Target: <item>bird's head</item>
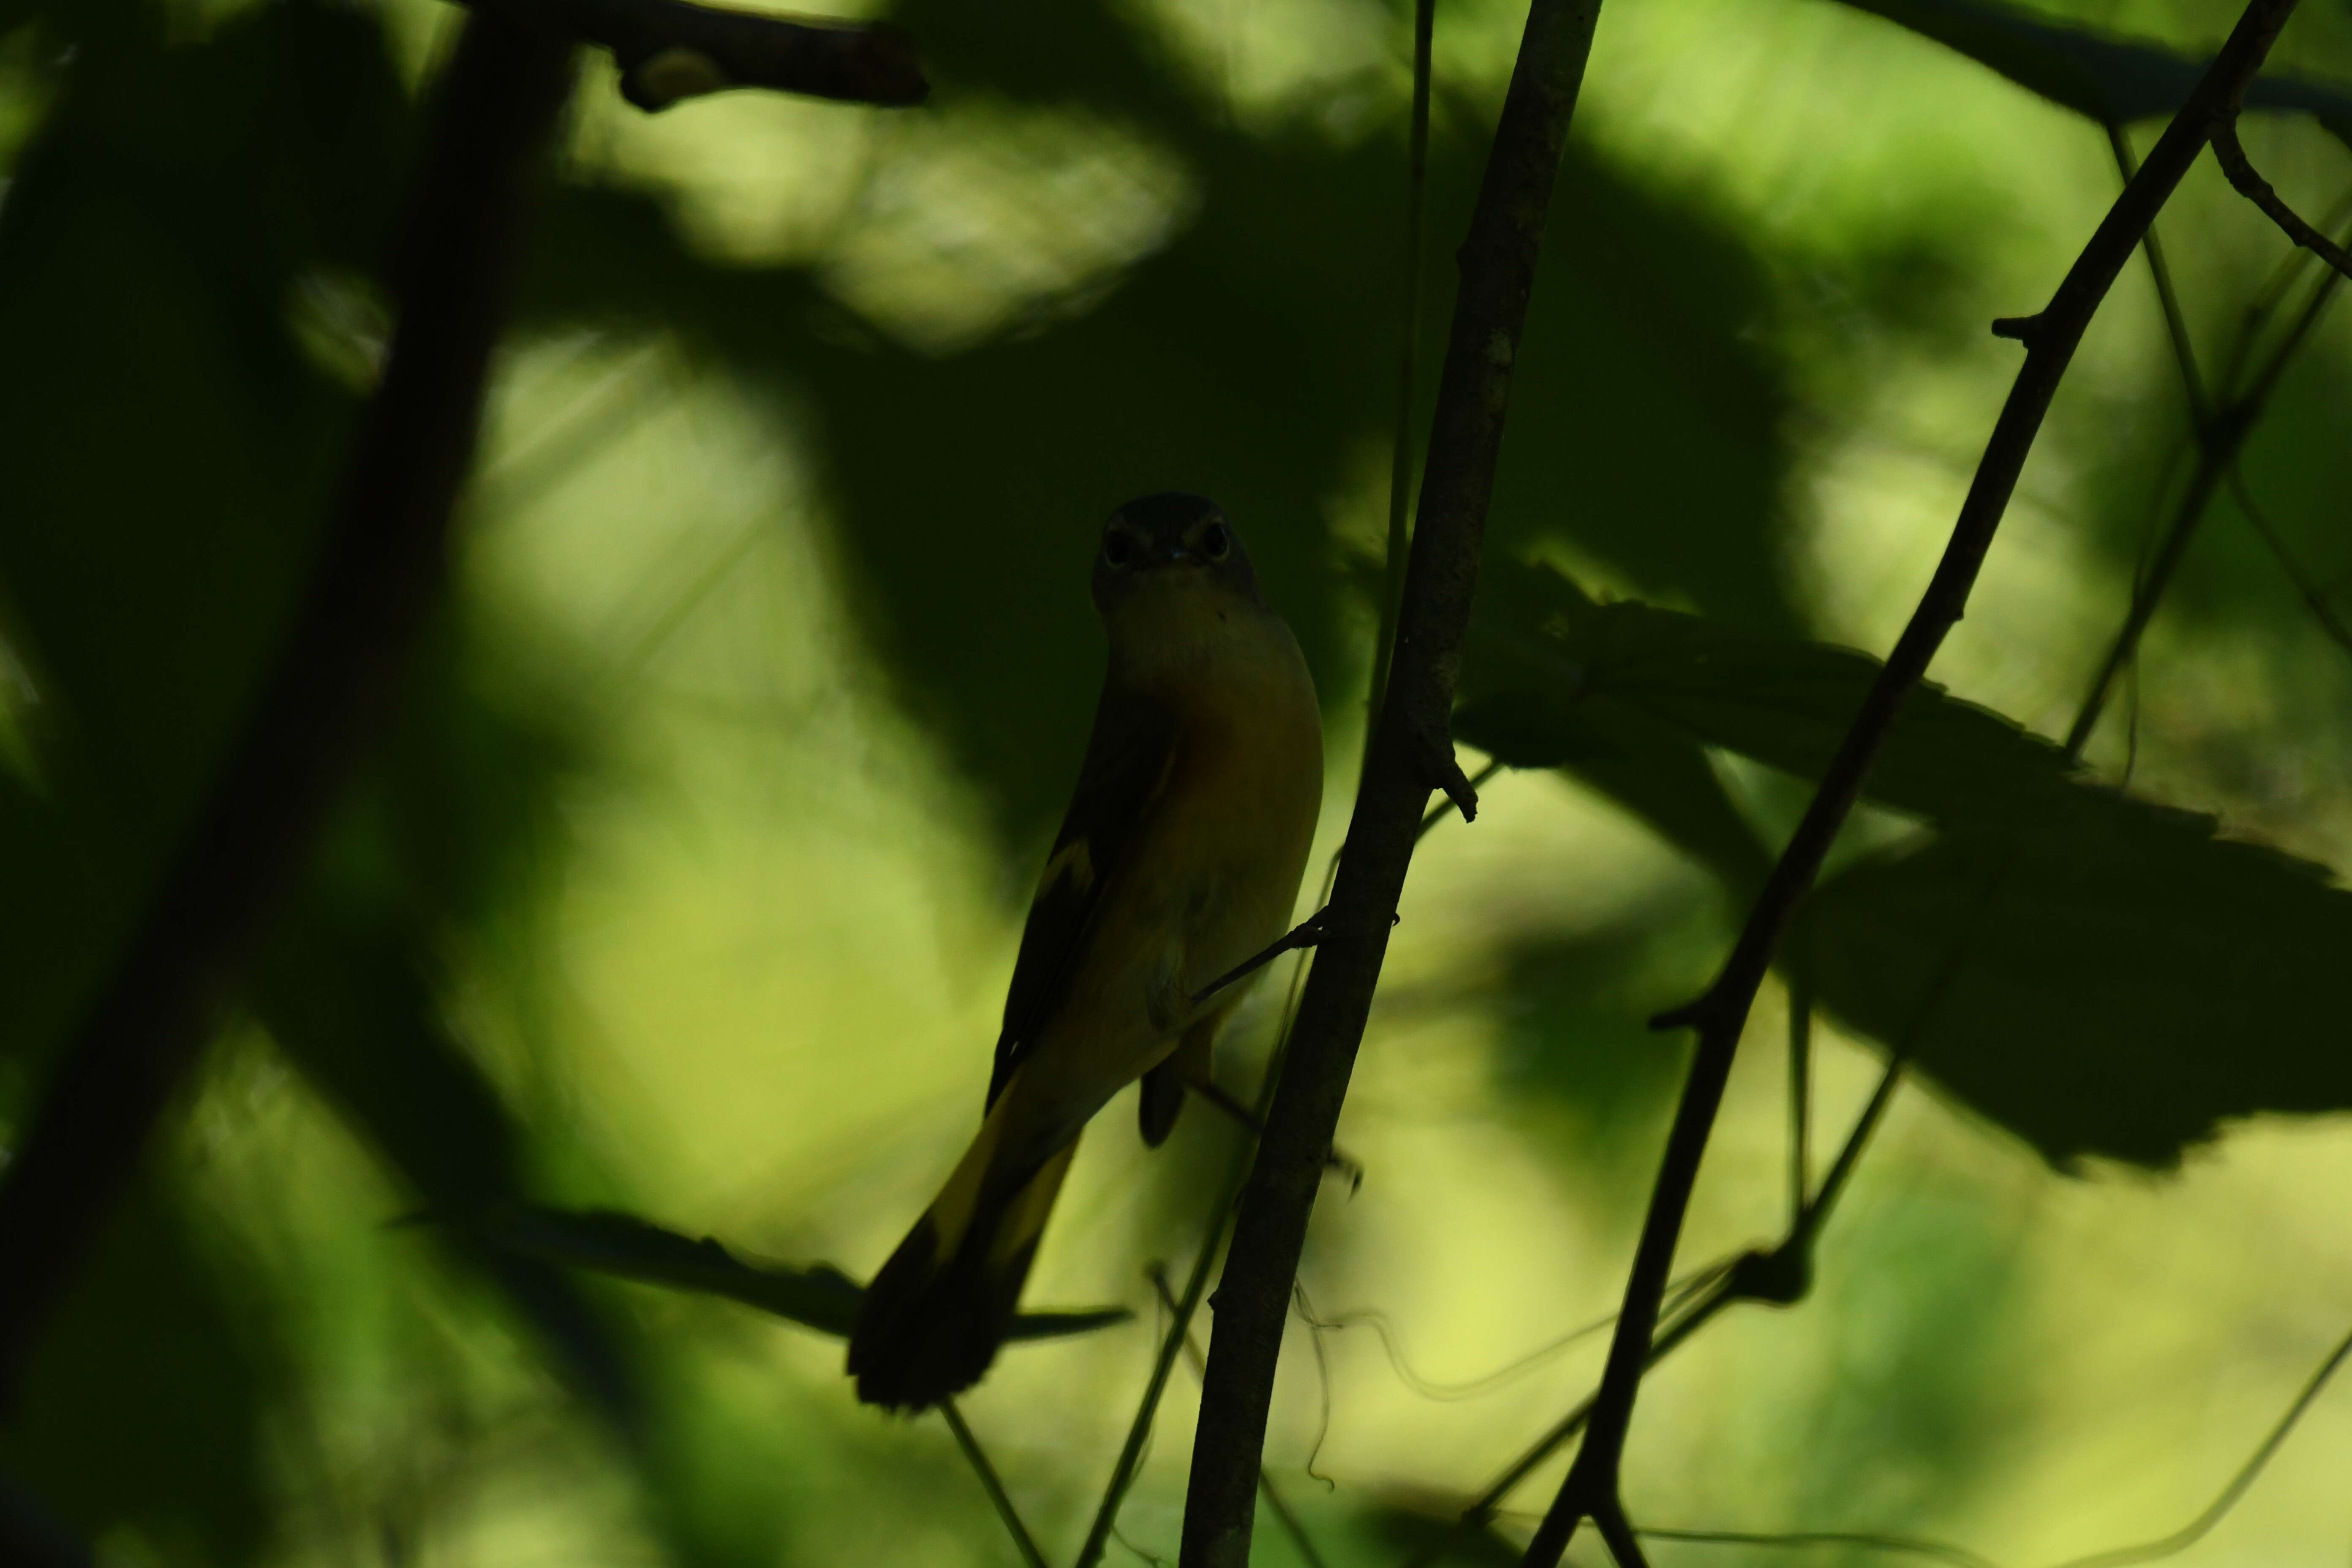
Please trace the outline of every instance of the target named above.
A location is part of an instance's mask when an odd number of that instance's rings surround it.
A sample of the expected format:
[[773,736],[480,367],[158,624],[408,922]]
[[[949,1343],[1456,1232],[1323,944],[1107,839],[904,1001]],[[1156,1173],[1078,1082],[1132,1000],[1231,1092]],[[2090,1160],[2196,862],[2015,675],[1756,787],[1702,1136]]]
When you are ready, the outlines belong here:
[[1142,498],[1119,507],[1106,522],[1094,565],[1091,592],[1098,610],[1113,625],[1139,615],[1153,620],[1196,608],[1204,614],[1235,603],[1263,607],[1254,571],[1239,537],[1218,506],[1202,496],[1170,491]]

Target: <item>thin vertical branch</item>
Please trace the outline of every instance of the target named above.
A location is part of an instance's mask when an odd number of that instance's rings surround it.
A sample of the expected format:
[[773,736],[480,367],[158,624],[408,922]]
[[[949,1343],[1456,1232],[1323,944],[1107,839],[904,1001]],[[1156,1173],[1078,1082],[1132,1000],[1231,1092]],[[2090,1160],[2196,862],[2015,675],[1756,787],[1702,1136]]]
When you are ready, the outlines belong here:
[[1046,1562],[1015,1509],[996,1471],[968,1426],[952,1399],[944,1399],[938,1407],[1028,1568],[1047,1568]]
[[1787,987],[1790,1147],[1790,1234],[1804,1224],[1808,1210],[1811,1182],[1811,1030],[1813,1000],[1811,984],[1801,969],[1791,973]]
[[[1295,1513],[1281,1494],[1269,1473],[1261,1466],[1259,1477],[1260,1495],[1308,1568],[1326,1568],[1323,1558]],[[1170,1290],[1164,1270],[1155,1265],[1150,1275],[1164,1308],[1173,1314],[1178,1309],[1177,1298]],[[1188,1324],[1184,1331],[1183,1347],[1186,1360],[1198,1379],[1205,1372],[1205,1359],[1192,1337]]]
[[[2324,316],[2343,278],[2331,272],[2323,279],[2286,333],[2244,390],[2217,411],[2210,409],[2193,359],[2183,343],[2176,345],[2176,358],[2193,405],[2206,405],[2210,412],[2198,421],[2199,459],[2152,564],[2137,584],[2126,616],[2079,709],[2065,742],[2068,755],[2078,757],[2088,744],[2116,675],[2135,655],[2147,628],[2209,510],[2213,493],[2235,468],[2244,447],[2290,363]],[[2247,322],[2246,339],[2259,327],[2259,320]]]
[[2328,603],[2324,594],[2291,552],[2285,542],[2252,495],[2241,468],[2233,464],[2229,477],[2232,493],[2242,510],[2326,636],[2341,648],[2352,653],[2352,626],[2347,626]]
[[1408,175],[1397,388],[1391,432],[1391,457],[1384,573],[1366,715],[1364,764],[1368,766],[1383,701],[1410,546],[1409,531],[1412,471],[1412,417],[1418,349],[1434,0],[1415,0],[1412,102],[1408,137]]
[[1870,1138],[1884,1117],[1904,1076],[1906,1061],[1899,1054],[1889,1060],[1871,1097],[1861,1112],[1805,1212],[1803,1225],[1807,1241],[1817,1235],[1851,1177]]
[[1190,1481],[1181,1555],[1184,1568],[1240,1568],[1248,1562],[1259,1466],[1289,1292],[1427,797],[1441,784],[1467,809],[1475,803],[1448,742],[1457,659],[1468,619],[1507,400],[1544,224],[1599,12],[1599,0],[1534,0],[1468,236],[1459,252],[1461,280],[1432,431],[1387,688],[1318,950],[1255,1163],[1243,1199],[1218,1300]]
[[505,309],[527,205],[570,81],[570,40],[506,9],[472,17],[443,82],[391,277],[399,312],[383,381],[364,413],[306,595],[244,729],[106,988],[69,1044],[0,1189],[0,1406],[11,1397],[41,1323],[139,1158],[158,1119],[195,1063],[283,889],[296,872],[336,791],[392,697],[402,665],[444,577],[450,514],[474,450],[488,359]]
[[1191,1323],[1202,1300],[1232,1211],[1234,1191],[1232,1183],[1222,1185],[1201,1247],[1181,1298],[1171,1303],[1171,1321],[1155,1359],[1145,1391],[1076,1561],[1078,1568],[1094,1568],[1105,1552],[1120,1507],[1136,1477],[1174,1360],[1187,1343]]
[[[2198,367],[2192,339],[2157,226],[2152,223],[2141,240],[2176,360],[2180,368],[2194,426],[2201,435],[2211,416],[2210,398]],[[2137,163],[2123,125],[2111,122],[2105,127],[2119,174],[2126,188],[2137,173]]]
[[2252,0],[2217,58],[2105,216],[2043,310],[2014,327],[2028,353],[1990,439],[1938,567],[1759,896],[1721,973],[1702,998],[1656,1022],[1696,1026],[1699,1040],[1637,1247],[1614,1340],[1584,1443],[1526,1555],[1528,1568],[1553,1568],[1582,1519],[1616,1507],[1624,1444],[1680,1230],[1748,1015],[1782,935],[1845,822],[1883,741],[1966,604],[2053,395],[2097,307],[2187,170],[2235,107],[2297,0]]
[[[1736,1300],[1762,1300],[1783,1305],[1795,1299],[1778,1287],[1793,1282],[1801,1292],[1810,1275],[1810,1254],[1902,1082],[1910,1053],[1966,958],[1966,947],[1949,955],[1928,990],[1906,1039],[1892,1050],[1881,1077],[1817,1188],[1807,1198],[1800,1187],[1800,1216],[1778,1247],[1744,1256],[1738,1274],[1686,1312],[1683,1300],[1670,1300],[1648,1364],[1652,1364]],[[1593,1403],[1589,1396],[1511,1465],[1460,1517],[1463,1526],[1477,1529],[1493,1521],[1509,1492],[1590,1420]],[[2249,426],[2260,416],[2288,361],[2308,339],[2342,279],[2326,275],[2242,398]],[[2239,468],[2232,461],[2229,479],[2240,503],[2329,637],[2352,652],[2352,631],[2334,614],[2246,492]],[[2210,411],[2161,251],[2151,248],[2150,260],[2191,408]],[[2231,355],[2232,381],[2248,348],[2292,278],[2274,279],[2250,310]],[[1989,881],[1968,924],[1979,929],[2010,867],[2005,861]],[[1791,980],[1791,1100],[1803,1092],[1797,1088],[1798,981]],[[1811,1121],[1792,1109],[1792,1166],[1811,1163],[1794,1146]],[[2084,722],[2088,699],[2074,718],[2079,738],[2069,746],[2069,761],[2077,760],[2089,732]],[[2127,184],[2137,166],[2117,137],[2118,164]],[[2288,274],[2305,258],[2299,251],[2281,269]],[[2328,221],[2340,222],[2352,203],[2349,197]]]
[[[1166,1386],[1168,1368],[1177,1349],[1190,1347],[1190,1327],[1204,1289],[1209,1270],[1224,1236],[1244,1169],[1237,1167],[1221,1188],[1216,1205],[1207,1217],[1203,1244],[1181,1300],[1171,1300],[1171,1323],[1143,1394],[1077,1562],[1080,1568],[1089,1568],[1099,1560],[1116,1526],[1118,1513],[1138,1471]],[[1307,951],[1298,951],[1264,1078],[1246,1124],[1263,1127],[1296,1019]],[[1330,874],[1327,874],[1320,898],[1328,902]],[[1156,1265],[1151,1277],[1166,1294]]]

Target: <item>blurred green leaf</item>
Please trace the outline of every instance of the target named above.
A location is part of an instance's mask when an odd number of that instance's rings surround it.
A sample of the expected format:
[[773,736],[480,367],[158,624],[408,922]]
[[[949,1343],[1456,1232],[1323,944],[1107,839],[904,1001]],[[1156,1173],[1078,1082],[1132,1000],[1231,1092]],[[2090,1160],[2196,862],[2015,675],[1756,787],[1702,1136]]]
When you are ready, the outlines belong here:
[[[2027,89],[2105,125],[2171,115],[2187,99],[2210,61],[2086,28],[2062,26],[1987,0],[1842,0],[1844,4],[1886,19],[1969,57]],[[2352,125],[2352,88],[2267,72],[2250,85],[2244,100],[2247,109],[2310,112],[2341,135]]]
[[2310,1114],[2352,1109],[2352,1058],[2342,1049],[2342,963],[2352,947],[2352,895],[2329,885],[2326,869],[2258,847],[2214,838],[2212,819],[2109,797],[2108,810],[2080,813],[2063,832],[2020,835],[1964,828],[1914,851],[1864,860],[1823,884],[1808,902],[1792,940],[1825,1007],[1855,1027],[1907,1052],[1948,1091],[2064,1166],[2094,1155],[2166,1167],[2229,1119],[2266,1111]]
[[289,3],[246,11],[198,46],[123,38],[77,59],[60,100],[13,172],[0,217],[0,611],[37,695],[31,740],[52,799],[0,804],[13,889],[0,963],[13,1019],[0,1049],[36,1065],[84,1008],[211,780],[299,591],[352,410],[350,394],[309,364],[286,318],[305,273],[371,256],[381,238],[406,110],[376,22],[356,11]]
[[[669,1288],[725,1297],[830,1335],[845,1338],[853,1329],[864,1291],[855,1281],[827,1264],[803,1268],[746,1262],[713,1238],[693,1239],[631,1215],[607,1211],[573,1212],[536,1205],[517,1205],[483,1214],[470,1220],[491,1242],[530,1257]],[[1130,1319],[1125,1308],[1075,1311],[1024,1313],[1017,1317],[1008,1340],[1018,1342],[1084,1333]]]
[[[339,909],[314,894],[285,919],[257,979],[255,1005],[280,1049],[373,1151],[436,1211],[463,1213],[519,1200],[525,1187],[520,1157],[524,1134],[478,1068],[453,1037],[418,965],[417,952],[428,945],[405,928],[362,910]],[[569,1381],[625,1430],[635,1429],[645,1401],[621,1334],[559,1269],[511,1254],[475,1246],[467,1260],[484,1271],[553,1350]]]
[[270,1351],[273,1326],[259,1289],[237,1289],[242,1277],[206,1256],[197,1225],[162,1172],[151,1166],[117,1210],[41,1338],[0,1438],[0,1469],[86,1541],[131,1535],[155,1561],[194,1568],[236,1568],[264,1556],[272,1536],[270,1499],[261,1465],[266,1418],[288,1370]]

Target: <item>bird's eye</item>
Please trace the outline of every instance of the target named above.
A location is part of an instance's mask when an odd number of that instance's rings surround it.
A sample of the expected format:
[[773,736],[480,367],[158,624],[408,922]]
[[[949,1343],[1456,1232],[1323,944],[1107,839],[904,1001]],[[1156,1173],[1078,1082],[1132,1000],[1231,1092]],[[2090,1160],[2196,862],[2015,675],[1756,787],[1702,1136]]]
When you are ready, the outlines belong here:
[[1223,562],[1231,553],[1233,540],[1231,531],[1223,523],[1211,523],[1200,535],[1200,549],[1204,559],[1213,563]]
[[1124,533],[1114,533],[1106,538],[1103,547],[1103,558],[1106,563],[1114,569],[1123,569],[1132,561],[1134,552],[1131,541]]

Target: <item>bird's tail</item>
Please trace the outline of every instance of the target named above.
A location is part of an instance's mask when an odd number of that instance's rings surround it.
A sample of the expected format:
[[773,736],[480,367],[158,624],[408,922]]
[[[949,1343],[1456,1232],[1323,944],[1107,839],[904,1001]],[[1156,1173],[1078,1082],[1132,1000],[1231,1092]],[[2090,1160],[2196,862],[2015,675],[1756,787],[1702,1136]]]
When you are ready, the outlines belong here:
[[849,1345],[847,1365],[862,1402],[907,1410],[924,1409],[969,1387],[982,1376],[1009,1331],[1026,1274],[1077,1144],[1075,1140],[1030,1170],[1007,1169],[1003,1131],[1010,1095],[1002,1095],[947,1184],[868,1286]]

